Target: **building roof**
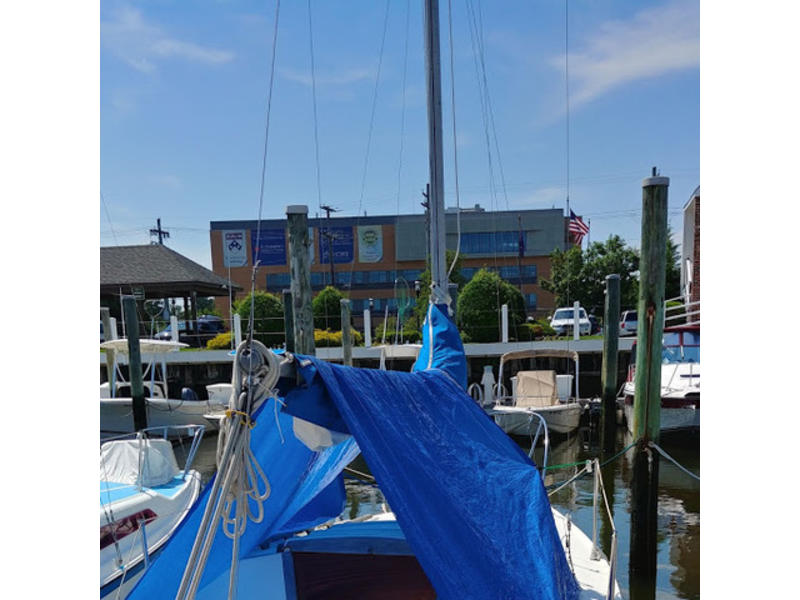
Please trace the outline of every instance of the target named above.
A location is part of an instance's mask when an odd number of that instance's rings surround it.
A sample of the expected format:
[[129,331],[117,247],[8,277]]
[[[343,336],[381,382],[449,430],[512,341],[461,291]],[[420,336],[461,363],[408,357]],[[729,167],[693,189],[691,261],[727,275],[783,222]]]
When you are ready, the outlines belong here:
[[[229,292],[227,279],[163,245],[157,244],[144,245],[100,247],[100,294],[119,294],[122,287],[122,293],[130,293],[133,286],[143,288],[146,296],[188,297],[194,292],[203,296],[226,296]],[[241,286],[231,283],[231,290],[238,291],[242,290]]]

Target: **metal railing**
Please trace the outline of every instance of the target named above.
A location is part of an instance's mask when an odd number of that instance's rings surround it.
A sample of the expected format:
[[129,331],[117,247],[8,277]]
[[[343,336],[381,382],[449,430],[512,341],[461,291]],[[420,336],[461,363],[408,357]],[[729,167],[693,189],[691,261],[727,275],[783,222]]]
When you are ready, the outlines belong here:
[[[686,302],[684,297],[680,296],[665,300],[664,313],[664,326],[667,327],[674,325],[685,323],[700,324],[700,300],[690,302]],[[669,302],[680,302],[680,304],[668,306]]]

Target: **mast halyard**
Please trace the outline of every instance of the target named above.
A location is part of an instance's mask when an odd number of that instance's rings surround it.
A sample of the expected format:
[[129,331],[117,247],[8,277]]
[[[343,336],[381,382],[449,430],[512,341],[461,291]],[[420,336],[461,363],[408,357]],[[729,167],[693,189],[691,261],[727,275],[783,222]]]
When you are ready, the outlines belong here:
[[446,234],[444,200],[441,89],[440,51],[439,34],[439,0],[425,0],[425,17],[424,22],[426,57],[426,71],[429,141],[430,194],[429,203],[430,225],[429,238],[431,262],[431,302],[449,304],[447,269],[445,254],[446,248]]

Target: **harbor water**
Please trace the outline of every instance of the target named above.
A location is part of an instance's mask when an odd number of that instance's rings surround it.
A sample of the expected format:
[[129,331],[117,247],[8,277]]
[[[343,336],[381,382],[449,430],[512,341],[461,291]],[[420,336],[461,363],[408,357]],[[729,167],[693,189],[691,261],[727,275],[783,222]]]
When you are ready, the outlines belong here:
[[[658,542],[656,596],[658,600],[681,599],[695,599],[700,597],[700,483],[667,460],[661,457],[659,471],[658,519]],[[604,456],[587,428],[568,438],[551,440],[545,484],[549,490],[569,479],[581,469],[585,461],[597,457],[604,466],[601,470],[618,537],[617,578],[624,598],[630,598],[628,570],[630,555],[630,497],[633,450],[621,453],[633,440],[621,427],[618,431],[615,452]],[[551,504],[563,514],[569,514],[574,524],[591,538],[593,513],[593,480],[591,475],[585,475],[550,496]],[[378,488],[355,475],[346,479],[347,501],[341,517],[346,519],[390,509]],[[699,476],[699,435],[686,434],[662,437],[660,447],[686,469]],[[215,472],[216,435],[209,435],[202,442],[194,463],[206,483]],[[611,545],[611,532],[601,504],[598,513],[598,537],[602,551],[608,556]],[[370,469],[360,456],[351,466],[354,471],[368,475]],[[534,455],[536,464],[541,465],[543,454],[540,441]],[[519,445],[528,453],[531,442],[518,438]]]

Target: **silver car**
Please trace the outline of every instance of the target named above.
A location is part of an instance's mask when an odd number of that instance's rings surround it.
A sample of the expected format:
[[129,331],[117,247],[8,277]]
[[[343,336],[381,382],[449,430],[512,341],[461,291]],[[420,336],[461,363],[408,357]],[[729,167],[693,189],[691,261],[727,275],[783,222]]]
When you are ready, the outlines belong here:
[[622,313],[619,326],[619,336],[635,336],[637,333],[637,327],[638,323],[637,316],[637,311],[633,310],[629,310]]

